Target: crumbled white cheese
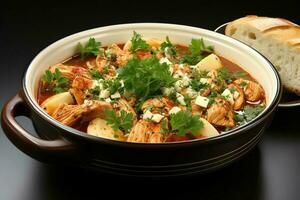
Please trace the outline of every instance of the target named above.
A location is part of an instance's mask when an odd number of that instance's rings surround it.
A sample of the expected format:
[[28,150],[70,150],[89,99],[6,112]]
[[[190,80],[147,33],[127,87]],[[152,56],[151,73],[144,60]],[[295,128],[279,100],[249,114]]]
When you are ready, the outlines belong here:
[[176,81],[174,86],[176,91],[179,92],[184,88],[183,80],[179,80],[177,81]]
[[118,91],[113,94],[111,96],[112,99],[116,99],[121,97],[120,93]]
[[180,64],[178,65],[179,69],[184,69],[184,64]]
[[168,96],[169,96],[176,91],[175,90],[173,87],[169,87],[169,88],[164,87],[162,88],[161,88],[163,95]]
[[151,120],[157,123],[158,123],[165,117],[163,115],[159,114],[153,114],[152,119]]
[[189,97],[194,98],[198,95],[198,92],[189,87],[186,89],[186,93]]
[[169,67],[169,71],[171,74],[171,76],[174,72],[173,66],[171,64]]
[[197,66],[195,65],[190,65],[190,68],[193,69],[197,68]]
[[207,78],[200,78],[200,83],[204,84],[208,84],[208,82],[209,82]]
[[169,65],[173,64],[172,63],[168,58],[164,57],[162,58],[161,58],[159,62],[161,63],[159,64],[165,63]]
[[184,96],[182,94],[178,93],[176,93],[177,100],[180,104],[185,106],[186,104],[184,100]]
[[93,101],[91,100],[85,99],[83,103],[84,106],[91,106],[93,103]]
[[147,110],[143,115],[143,119],[148,120],[146,119],[151,120],[153,116],[153,115],[151,111]]
[[182,85],[186,87],[187,86],[190,84],[190,78],[189,77],[185,75],[185,76],[182,77]]
[[233,96],[230,90],[229,89],[225,89],[221,95],[232,104],[234,104],[234,101]]
[[176,106],[174,106],[169,112],[170,116],[171,114],[175,114],[179,112],[180,110],[181,112],[181,108],[180,108]]
[[197,96],[196,101],[195,99],[195,104],[205,108],[207,108],[209,101],[210,100],[206,97],[200,96],[201,95]]
[[120,81],[121,87],[124,87],[124,80],[120,80],[119,83]]
[[105,99],[109,97],[110,95],[110,91],[107,89],[103,90],[101,90],[99,97]]
[[103,79],[98,79],[100,80],[93,80],[92,85],[91,89],[92,88],[96,88],[95,87],[99,86],[100,90],[104,89],[103,88]]
[[237,99],[239,96],[240,95],[238,91],[234,91],[233,95],[234,99]]
[[184,73],[182,71],[178,70],[177,70],[173,76],[175,78],[179,78],[184,76]]
[[111,103],[112,100],[110,98],[106,98],[105,101],[105,102],[110,103]]

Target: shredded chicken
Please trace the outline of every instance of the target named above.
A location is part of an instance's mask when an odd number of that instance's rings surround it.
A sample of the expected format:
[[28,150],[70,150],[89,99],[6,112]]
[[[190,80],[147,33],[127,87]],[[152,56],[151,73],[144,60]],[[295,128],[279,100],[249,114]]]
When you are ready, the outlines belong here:
[[61,64],[55,64],[57,65],[50,66],[49,69],[52,73],[54,73],[56,68],[58,68],[62,74],[62,76],[63,76],[67,78],[71,81],[78,75],[79,75],[86,78],[90,78],[90,76],[88,70],[82,67],[73,66]]
[[160,124],[158,124],[144,120],[139,120],[136,124],[132,129],[128,137],[127,141],[130,142],[149,143],[160,143],[164,141],[164,137],[160,132]]
[[80,120],[84,121],[83,122],[92,120],[93,119],[98,117],[100,118],[104,118],[105,116],[104,111],[107,109],[112,109],[112,106],[108,103],[100,101],[90,101],[85,104],[80,105],[76,105],[60,104],[54,112],[53,111],[52,117],[62,123],[66,125],[71,126],[73,125]]
[[256,101],[260,100],[264,96],[264,92],[262,88],[259,84],[249,80],[238,79],[233,82],[239,85],[245,83],[244,90],[246,100],[251,101]]
[[215,102],[207,111],[207,120],[212,124],[218,126],[229,127],[233,127],[235,126],[234,115],[232,108],[229,102],[221,98],[215,98]]
[[145,111],[150,109],[151,107],[151,112],[153,113],[157,113],[162,114],[166,116],[167,116],[169,112],[175,105],[175,103],[168,98],[167,97],[163,97],[161,98],[154,98],[146,100],[143,104],[141,109],[142,109],[144,113]]
[[238,86],[235,84],[232,84],[228,85],[229,90],[230,89],[234,89],[233,96],[234,101],[233,108],[235,110],[240,110],[244,103],[244,93],[242,89]]

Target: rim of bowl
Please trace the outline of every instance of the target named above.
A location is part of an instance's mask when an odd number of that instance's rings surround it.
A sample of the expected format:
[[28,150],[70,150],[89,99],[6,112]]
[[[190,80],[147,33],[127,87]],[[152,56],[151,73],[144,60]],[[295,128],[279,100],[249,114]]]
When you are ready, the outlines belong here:
[[[245,44],[223,34],[210,30],[197,27],[190,26],[177,24],[165,23],[127,23],[123,24],[113,25],[106,26],[90,29],[75,33],[60,39],[52,43],[40,51],[32,60],[25,71],[23,75],[22,85],[23,91],[25,95],[25,100],[30,107],[33,108],[33,111],[45,120],[52,125],[72,134],[72,136],[94,142],[120,146],[148,148],[164,147],[179,146],[177,145],[183,146],[202,143],[215,142],[219,141],[222,139],[230,137],[247,130],[258,124],[269,116],[276,108],[279,103],[280,98],[282,94],[282,86],[280,77],[277,71],[271,62],[264,57],[261,53]],[[274,97],[271,101],[269,106],[257,117],[253,120],[247,123],[236,128],[216,136],[201,139],[201,138],[192,140],[171,142],[161,143],[137,143],[124,141],[120,141],[103,138],[89,135],[86,133],[73,128],[62,124],[53,118],[42,111],[41,107],[36,105],[33,100],[30,96],[26,86],[26,74],[28,73],[28,69],[35,59],[48,48],[57,44],[65,40],[69,40],[77,36],[81,35],[95,31],[119,28],[125,28],[128,26],[133,26],[137,27],[142,26],[146,27],[157,26],[168,26],[172,28],[179,29],[188,29],[196,31],[203,30],[219,35],[219,37],[224,37],[237,43],[250,51],[254,52],[265,59],[273,71],[273,75],[275,76],[277,85],[276,89],[276,93]],[[60,134],[63,138],[62,134]]]

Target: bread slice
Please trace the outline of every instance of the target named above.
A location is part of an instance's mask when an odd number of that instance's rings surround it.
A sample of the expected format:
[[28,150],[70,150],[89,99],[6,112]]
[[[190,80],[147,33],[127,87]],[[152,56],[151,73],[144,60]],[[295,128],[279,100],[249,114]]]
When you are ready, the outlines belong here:
[[257,50],[270,60],[277,69],[281,77],[284,86],[287,90],[300,95],[300,27],[296,24],[284,19],[277,18],[261,17],[251,15],[236,20],[229,23],[226,28],[225,33],[227,35],[243,42],[249,45]]

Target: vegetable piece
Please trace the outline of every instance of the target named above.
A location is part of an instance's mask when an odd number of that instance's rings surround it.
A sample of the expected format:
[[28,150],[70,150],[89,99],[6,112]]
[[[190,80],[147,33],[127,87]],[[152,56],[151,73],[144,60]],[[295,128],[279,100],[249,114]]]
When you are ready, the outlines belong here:
[[114,130],[118,130],[118,129],[122,130],[126,133],[129,133],[131,128],[132,128],[133,122],[133,114],[130,112],[126,112],[125,110],[121,110],[120,115],[119,117],[116,112],[113,110],[105,110],[105,114],[107,122],[107,124],[111,126]]
[[175,45],[173,45],[169,39],[168,35],[166,38],[166,42],[165,40],[163,43],[162,42],[160,46],[161,50],[162,50],[166,53],[172,56],[176,56],[176,54],[177,54]]
[[202,38],[200,39],[192,39],[191,43],[189,46],[189,54],[184,56],[184,57],[181,62],[183,63],[187,63],[191,65],[195,65],[201,60],[208,54],[212,53],[213,51],[213,46],[208,46],[206,47]]
[[52,115],[52,114],[55,110],[60,104],[75,104],[74,99],[70,93],[68,92],[63,92],[50,97],[45,100],[41,105],[41,106],[48,114]]
[[44,75],[42,76],[42,80],[47,83],[47,90],[57,93],[61,93],[67,91],[69,86],[69,79],[65,77],[62,76],[62,74],[58,68],[55,68],[55,72],[53,74],[50,70],[46,70]]
[[134,31],[133,33],[133,37],[131,39],[131,46],[129,50],[129,51],[134,52],[139,51],[137,50],[149,51],[151,49],[149,44],[147,44],[145,40],[142,39],[140,34],[139,34]]
[[93,69],[89,71],[90,74],[92,78],[96,80],[103,79],[103,77],[99,71],[95,69]]
[[134,58],[129,59],[127,63],[124,67],[120,68],[118,72],[119,72],[118,78],[122,79],[124,82],[124,87],[127,92],[133,94],[141,100],[145,100],[149,97],[162,94],[161,88],[165,87],[169,87],[177,80],[172,77],[169,71],[169,66],[165,63],[160,64],[158,59],[155,57],[147,58],[142,60],[136,57],[132,57]]
[[191,112],[189,111],[180,111],[175,114],[171,114],[170,117],[170,122],[172,130],[172,131],[176,131],[179,136],[183,136],[189,133],[192,133],[193,135],[197,135],[199,130],[202,128],[203,128],[203,123],[199,117],[200,116],[193,116]]
[[99,47],[100,49],[101,43],[102,42],[98,42],[94,39],[96,38],[89,38],[89,39],[88,43],[84,46],[80,43],[79,42],[78,46],[81,56],[82,60],[83,59],[89,56],[97,56],[100,52]]
[[243,124],[252,120],[258,116],[265,108],[266,107],[262,105],[254,106],[254,107],[246,105],[243,109],[242,112],[237,113],[239,114],[236,114],[234,119],[241,124]]
[[196,69],[200,71],[210,71],[214,69],[219,69],[223,67],[222,63],[219,57],[216,55],[212,53],[213,54],[211,54],[203,59],[197,64],[196,65]]
[[216,128],[205,119],[204,118],[200,118],[200,119],[203,123],[203,128],[199,129],[199,131],[197,133],[197,137],[202,138],[204,137],[205,138],[211,137],[219,135],[219,133]]
[[111,126],[108,125],[106,120],[99,118],[94,118],[89,124],[87,128],[87,134],[95,136],[109,139],[118,140],[124,141],[125,139],[121,131],[117,129],[118,130],[114,130]]

